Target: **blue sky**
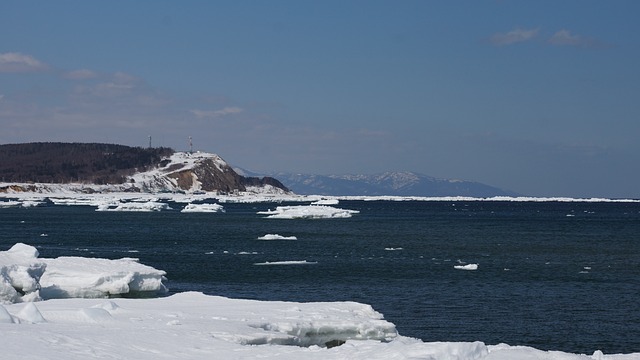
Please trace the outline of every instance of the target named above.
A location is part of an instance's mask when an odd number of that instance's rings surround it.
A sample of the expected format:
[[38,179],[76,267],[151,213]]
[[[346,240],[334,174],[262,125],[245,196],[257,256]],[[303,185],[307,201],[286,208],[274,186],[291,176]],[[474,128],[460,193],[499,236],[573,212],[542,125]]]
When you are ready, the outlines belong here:
[[0,143],[43,141],[104,142],[146,147],[151,134],[153,145],[185,150],[192,135],[195,149],[218,153],[230,163],[258,172],[291,172],[333,174],[414,171],[437,177],[478,181],[533,196],[616,197],[640,197],[640,24],[637,20],[640,1],[306,1],[1,1],[0,9]]

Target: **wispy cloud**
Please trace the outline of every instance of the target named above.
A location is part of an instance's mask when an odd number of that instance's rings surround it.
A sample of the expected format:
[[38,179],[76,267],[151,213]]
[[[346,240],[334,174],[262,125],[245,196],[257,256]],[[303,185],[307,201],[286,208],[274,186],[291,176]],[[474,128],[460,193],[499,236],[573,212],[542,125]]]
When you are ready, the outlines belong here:
[[[87,86],[77,86],[75,89],[75,95],[89,95],[98,98],[113,98],[125,96],[130,96],[134,95],[136,89],[142,91],[141,87],[143,83],[143,81],[131,75],[121,72],[117,72],[113,74],[107,75],[101,77],[101,82]],[[92,75],[85,72],[84,76]]]
[[98,76],[99,75],[95,72],[87,69],[79,69],[81,70],[76,70],[67,72],[63,74],[63,77],[68,79],[75,80],[83,80],[97,78]]
[[15,52],[9,52],[0,54],[0,72],[9,73],[32,72],[43,71],[48,69],[47,65],[31,56]]
[[226,115],[235,114],[243,112],[243,109],[238,107],[226,107],[219,110],[202,110],[194,109],[189,111],[199,119],[212,118],[218,118]]
[[496,33],[491,36],[490,40],[493,45],[498,46],[505,46],[527,41],[531,40],[537,36],[539,29],[523,29],[517,28],[505,33]]
[[598,46],[598,42],[593,39],[583,37],[579,35],[572,34],[569,30],[563,29],[553,34],[548,41],[551,45],[562,46],[587,47],[593,47]]

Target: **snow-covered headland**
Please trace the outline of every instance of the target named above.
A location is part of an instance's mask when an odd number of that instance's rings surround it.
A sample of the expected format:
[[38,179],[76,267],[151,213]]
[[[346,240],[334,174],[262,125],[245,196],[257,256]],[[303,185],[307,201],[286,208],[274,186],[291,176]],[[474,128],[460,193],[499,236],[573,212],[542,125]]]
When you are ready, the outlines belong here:
[[106,184],[99,184],[94,181],[86,179],[76,183],[71,182],[63,183],[39,183],[35,182],[19,183],[0,183],[0,193],[38,193],[42,194],[63,193],[67,194],[122,193],[202,193],[207,192],[217,194],[257,193],[264,194],[286,194],[291,193],[278,180],[267,177],[262,178],[241,176],[237,173],[217,154],[202,152],[173,152],[151,167],[142,169],[134,168],[127,170],[129,175],[121,177],[119,181]]
[[2,334],[0,345],[3,354],[26,359],[84,359],[101,358],[156,359],[160,358],[205,359],[215,358],[228,359],[300,359],[474,359],[500,360],[537,359],[561,360],[598,359],[627,360],[640,359],[640,353],[621,355],[604,355],[599,350],[589,355],[571,354],[503,344],[487,345],[481,342],[425,342],[398,334],[393,324],[387,321],[369,305],[351,302],[301,303],[233,299],[190,292],[157,298],[113,298],[113,296],[129,296],[138,291],[162,292],[164,272],[138,263],[133,259],[114,260],[64,257],[53,259],[41,259],[33,246],[17,244],[9,250],[0,252],[0,327]]

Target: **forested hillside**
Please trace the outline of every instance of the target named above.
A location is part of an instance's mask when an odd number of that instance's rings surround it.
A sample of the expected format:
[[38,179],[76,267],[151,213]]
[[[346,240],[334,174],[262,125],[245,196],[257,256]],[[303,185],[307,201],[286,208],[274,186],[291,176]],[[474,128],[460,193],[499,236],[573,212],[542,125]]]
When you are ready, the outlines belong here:
[[12,144],[0,145],[0,182],[29,182],[52,183],[86,182],[97,184],[118,184],[124,182],[126,176],[138,171],[142,171],[160,162],[162,158],[175,152],[169,148],[151,148],[131,147],[122,145],[91,143],[68,143],[43,142],[39,143]]

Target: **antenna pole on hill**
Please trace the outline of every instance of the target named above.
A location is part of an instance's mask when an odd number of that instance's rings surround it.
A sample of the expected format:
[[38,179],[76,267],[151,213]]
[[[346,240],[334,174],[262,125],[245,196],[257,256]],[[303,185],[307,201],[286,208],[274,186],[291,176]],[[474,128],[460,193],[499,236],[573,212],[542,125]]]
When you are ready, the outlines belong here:
[[149,148],[152,148],[152,136],[150,135],[148,136],[149,140]]
[[189,143],[190,151],[191,155],[193,153],[193,149],[192,138],[193,137],[189,136]]

